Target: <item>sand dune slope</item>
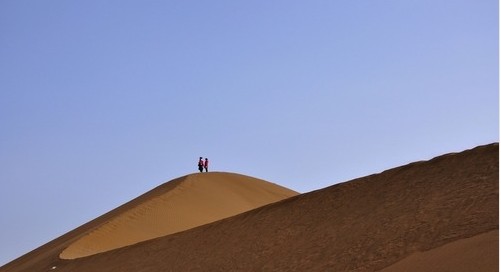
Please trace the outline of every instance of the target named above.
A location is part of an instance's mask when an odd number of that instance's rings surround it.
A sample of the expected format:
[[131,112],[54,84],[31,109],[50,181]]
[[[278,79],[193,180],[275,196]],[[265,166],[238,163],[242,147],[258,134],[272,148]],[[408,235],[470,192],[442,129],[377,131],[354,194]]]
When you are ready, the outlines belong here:
[[[52,260],[57,259],[56,255],[63,259],[74,259],[84,257],[174,233],[182,231],[231,216],[274,202],[299,194],[284,187],[258,179],[238,174],[217,172],[188,175],[166,183],[89,223],[13,262],[24,264],[19,267],[25,267],[32,271],[37,271],[37,265],[48,266],[48,264],[37,263],[41,255]],[[30,262],[35,266],[29,267]],[[5,268],[10,267],[9,263]]]
[[[29,258],[21,258],[13,262],[0,271],[46,271],[52,267],[57,267],[52,271],[98,271],[105,272],[132,271],[136,272],[157,271],[399,271],[402,267],[408,271],[419,271],[420,266],[432,271],[460,271],[458,267],[477,267],[483,269],[478,271],[498,271],[497,247],[498,243],[498,144],[490,144],[455,154],[449,154],[424,162],[418,162],[392,169],[384,172],[297,196],[212,223],[106,252],[72,260],[61,260],[48,253],[57,243],[41,249]],[[423,261],[440,264],[432,267],[423,265]],[[461,255],[462,263],[453,260],[456,254]]]
[[66,259],[78,258],[114,249],[185,230],[244,212],[251,209],[298,194],[297,193],[282,187],[256,179],[240,175],[223,173],[204,173],[185,176],[181,182],[177,182],[173,188],[166,188],[168,191],[157,196],[150,197],[132,208],[126,210],[95,229],[91,232],[73,243],[60,254],[61,258]]
[[415,253],[393,265],[381,270],[381,272],[420,272],[424,271],[428,272],[441,271],[466,272],[481,271],[498,271],[499,262],[498,258],[499,254],[498,249],[499,232],[496,230],[486,233],[477,235],[473,237],[458,240],[428,251]]

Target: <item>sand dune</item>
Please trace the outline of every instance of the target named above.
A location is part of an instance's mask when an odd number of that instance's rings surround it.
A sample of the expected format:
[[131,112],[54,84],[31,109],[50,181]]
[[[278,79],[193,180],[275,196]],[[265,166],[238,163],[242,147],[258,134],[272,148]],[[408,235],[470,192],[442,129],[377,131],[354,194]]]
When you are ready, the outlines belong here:
[[297,194],[293,191],[264,181],[241,175],[211,172],[207,173],[190,175],[169,183],[146,196],[136,205],[126,210],[94,229],[88,234],[74,242],[61,253],[60,257],[64,259],[74,259],[118,248],[185,230],[244,212]]
[[[98,219],[2,267],[0,271],[48,271],[53,267],[53,271],[118,271],[320,271],[464,271],[468,267],[476,267],[484,271],[498,271],[498,197],[499,149],[497,143],[458,153],[444,155],[428,161],[414,163],[305,194],[295,196],[211,223],[137,243],[126,242],[127,246],[81,258],[63,260],[58,257],[67,246],[79,244],[91,229],[111,235],[106,226],[119,226],[124,224],[110,219],[118,216],[131,220],[139,227],[145,227],[144,218],[134,217],[134,209],[149,209],[142,198]],[[162,215],[154,212],[151,218]],[[147,196],[148,201],[158,198]],[[182,204],[190,206],[191,200]],[[199,176],[202,180],[210,176]],[[100,239],[94,236],[94,242]]]
[[22,264],[12,271],[46,271],[54,260],[63,259],[74,259],[84,257],[133,244],[150,239],[178,232],[228,217],[271,203],[299,194],[281,186],[259,179],[239,174],[219,172],[209,173],[200,173],[184,176],[166,183],[152,190],[104,215],[33,251],[10,264],[3,266],[0,270],[11,271],[9,267],[14,263]]

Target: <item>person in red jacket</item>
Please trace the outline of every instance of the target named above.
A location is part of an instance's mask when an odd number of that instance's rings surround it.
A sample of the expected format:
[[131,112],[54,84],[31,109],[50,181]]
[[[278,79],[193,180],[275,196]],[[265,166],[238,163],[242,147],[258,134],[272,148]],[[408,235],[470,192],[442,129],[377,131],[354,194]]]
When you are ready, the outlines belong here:
[[204,165],[205,171],[208,172],[209,163],[208,158],[205,158]]

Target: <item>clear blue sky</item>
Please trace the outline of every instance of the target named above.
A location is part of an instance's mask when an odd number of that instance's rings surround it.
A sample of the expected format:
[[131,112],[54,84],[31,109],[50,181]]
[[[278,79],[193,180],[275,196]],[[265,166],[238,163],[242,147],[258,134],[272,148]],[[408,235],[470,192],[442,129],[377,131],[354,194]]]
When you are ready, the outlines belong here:
[[212,170],[240,173],[264,179],[301,192],[306,192],[408,163],[499,141],[498,0],[418,0],[198,1],[39,1],[5,0],[0,3],[0,265],[20,256],[166,181],[195,171],[198,156],[210,157]]

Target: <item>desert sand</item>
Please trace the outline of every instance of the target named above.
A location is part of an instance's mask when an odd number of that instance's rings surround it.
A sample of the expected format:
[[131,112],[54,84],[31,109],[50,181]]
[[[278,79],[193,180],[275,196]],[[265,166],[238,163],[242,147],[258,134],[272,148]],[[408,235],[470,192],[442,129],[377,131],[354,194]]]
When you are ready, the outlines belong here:
[[225,218],[298,194],[297,192],[257,179],[235,174],[211,172],[186,176],[180,179],[167,183],[135,201],[137,205],[124,209],[105,223],[96,227],[89,233],[69,245],[59,256],[64,259],[74,259],[99,253],[185,230]]
[[473,271],[496,271],[498,264],[498,232],[497,230],[452,242],[445,245],[428,251],[415,253],[393,265],[381,270],[381,272],[417,272],[428,271],[426,272],[441,271],[468,272]]
[[[499,149],[496,143],[457,153],[446,154],[428,161],[417,162],[300,195],[277,185],[234,174],[220,173],[191,175],[169,182],[106,214],[1,267],[0,271],[133,271],[137,272],[156,271],[423,271],[498,271],[498,197]],[[214,199],[205,194],[214,194],[222,198],[221,206],[209,204]],[[200,204],[207,207],[199,213],[190,212]],[[233,203],[247,211],[233,210]],[[248,180],[243,187],[236,179]],[[161,223],[159,228],[155,228],[156,217]],[[189,211],[188,219],[180,218]],[[263,201],[260,195],[269,195]],[[218,216],[209,215],[215,210]]]

